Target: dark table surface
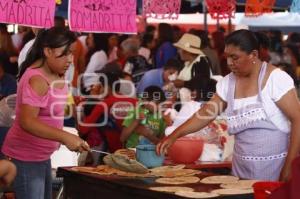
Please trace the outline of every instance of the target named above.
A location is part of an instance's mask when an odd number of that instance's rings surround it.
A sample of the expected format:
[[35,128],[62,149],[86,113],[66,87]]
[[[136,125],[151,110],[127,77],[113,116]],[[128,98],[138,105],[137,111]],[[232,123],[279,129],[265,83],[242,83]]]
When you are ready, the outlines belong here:
[[[77,172],[70,170],[70,168],[65,167],[63,168],[58,168],[57,175],[64,178],[64,199],[99,199],[97,198],[105,199],[182,199],[185,197],[178,196],[170,193],[158,192],[147,189],[150,187],[159,186],[170,186],[168,185],[162,185],[155,182],[155,178],[141,178],[123,177],[112,175],[114,176],[106,176],[94,174],[82,173]],[[195,191],[202,192],[200,191],[208,192],[214,189],[220,188],[220,185],[210,185],[199,183],[194,184],[190,184],[180,185],[178,186],[185,186],[193,188]],[[228,199],[226,198],[239,199],[248,199],[253,198],[253,194],[248,194],[244,195],[240,195],[221,197],[219,198]],[[202,178],[213,175],[208,173],[203,172],[197,176]]]

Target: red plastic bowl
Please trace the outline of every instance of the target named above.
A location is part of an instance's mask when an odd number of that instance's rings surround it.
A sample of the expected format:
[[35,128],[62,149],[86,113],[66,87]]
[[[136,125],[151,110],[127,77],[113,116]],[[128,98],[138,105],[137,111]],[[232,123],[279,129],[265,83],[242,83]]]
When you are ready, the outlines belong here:
[[204,142],[203,139],[199,138],[187,137],[183,137],[176,140],[173,145],[169,148],[168,155],[173,161],[175,163],[180,163],[187,164],[192,163],[198,160],[202,153],[203,149]]
[[273,191],[274,191],[283,185],[283,183],[282,182],[270,181],[263,181],[261,182],[257,182],[253,184],[254,194],[254,198],[257,199],[267,199]]

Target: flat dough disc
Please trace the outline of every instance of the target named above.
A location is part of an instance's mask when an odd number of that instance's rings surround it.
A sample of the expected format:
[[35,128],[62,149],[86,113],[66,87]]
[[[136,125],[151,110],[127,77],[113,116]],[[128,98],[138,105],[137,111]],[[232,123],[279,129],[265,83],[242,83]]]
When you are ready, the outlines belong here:
[[212,198],[219,197],[220,195],[216,193],[200,192],[183,191],[182,191],[177,191],[179,192],[175,192],[175,195],[184,196],[182,197],[191,198]]
[[240,180],[233,183],[228,183],[219,185],[223,188],[232,189],[252,189],[252,185],[257,182],[259,181],[256,180]]
[[217,190],[213,190],[212,193],[216,193],[222,195],[234,195],[245,194],[249,194],[253,193],[253,189],[215,189]]
[[239,180],[239,178],[234,176],[230,176],[223,175],[219,176],[213,176],[207,177],[201,180],[201,183],[208,184],[222,184],[233,183]]
[[151,190],[163,192],[171,192],[184,191],[193,192],[193,188],[188,187],[172,186],[165,186],[163,187],[150,187],[149,189]]
[[200,181],[200,178],[193,176],[187,176],[185,177],[166,178],[160,178],[156,179],[156,182],[162,184],[174,184],[172,185],[185,184],[196,183]]

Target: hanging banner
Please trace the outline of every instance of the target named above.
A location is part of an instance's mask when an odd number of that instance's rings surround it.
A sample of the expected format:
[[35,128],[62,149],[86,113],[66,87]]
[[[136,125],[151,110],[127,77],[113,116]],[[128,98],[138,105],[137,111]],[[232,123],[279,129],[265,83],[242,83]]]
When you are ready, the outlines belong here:
[[161,0],[143,0],[143,15],[148,18],[165,19],[178,19],[180,11],[181,4],[181,0],[165,0],[167,1]]
[[69,0],[69,23],[71,31],[86,32],[98,32],[121,33],[136,33],[137,30],[136,25],[136,0]]
[[0,22],[6,23],[10,23],[29,26],[36,27],[40,27],[47,28],[52,27],[54,23],[55,5],[55,0],[0,0]]
[[264,13],[271,13],[273,9],[274,3],[275,5],[275,0],[246,0],[245,12],[245,16],[249,17],[254,16],[258,16],[263,14]]
[[206,0],[207,7],[208,11],[213,19],[224,19],[233,18],[235,13],[236,7],[236,1],[234,0]]
[[300,13],[300,0],[293,0],[293,1],[290,8],[290,12],[299,13]]

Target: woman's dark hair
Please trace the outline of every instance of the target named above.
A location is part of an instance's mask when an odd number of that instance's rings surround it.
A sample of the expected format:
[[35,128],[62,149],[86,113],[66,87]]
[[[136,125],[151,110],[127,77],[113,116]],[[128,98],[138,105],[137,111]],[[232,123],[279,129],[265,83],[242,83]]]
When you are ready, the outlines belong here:
[[242,30],[238,30],[233,32],[226,37],[225,40],[225,45],[233,45],[240,48],[243,51],[247,53],[251,53],[253,50],[257,50],[258,51],[260,46],[258,40],[253,32],[243,29]]
[[67,54],[70,48],[70,45],[75,42],[77,38],[76,37],[74,33],[66,29],[62,28],[52,27],[52,28],[45,30],[40,31],[38,34],[32,47],[29,51],[24,62],[21,65],[21,69],[18,78],[20,80],[22,76],[25,72],[28,67],[29,67],[35,62],[40,59],[42,59],[42,65],[45,61],[44,48],[59,48],[65,46],[66,46],[62,54],[57,57],[61,57]]
[[89,50],[86,56],[87,56],[86,59],[87,63],[89,63],[91,57],[95,52],[103,50],[108,56],[109,45],[108,47],[108,40],[111,35],[110,33],[92,33],[95,47],[94,48]]
[[166,23],[160,23],[158,26],[158,46],[159,46],[165,42],[169,42],[173,43],[173,29],[171,25]]
[[146,88],[145,88],[143,92],[142,99],[148,101],[153,101],[164,102],[166,99],[164,92],[160,87],[156,86],[150,86]]

